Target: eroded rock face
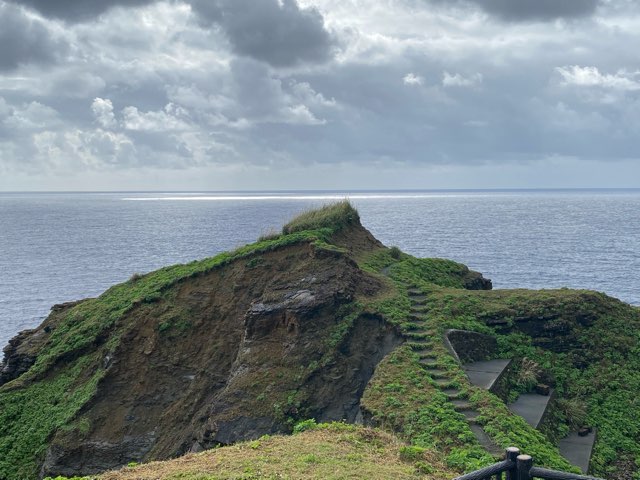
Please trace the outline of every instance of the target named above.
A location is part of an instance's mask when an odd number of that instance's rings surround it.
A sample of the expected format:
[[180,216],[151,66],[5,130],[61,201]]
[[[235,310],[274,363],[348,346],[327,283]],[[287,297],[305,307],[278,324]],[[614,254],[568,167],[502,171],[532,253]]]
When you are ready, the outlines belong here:
[[483,277],[480,273],[473,271],[469,271],[465,278],[463,283],[465,288],[469,290],[492,290],[492,282],[490,279]]
[[364,274],[346,254],[320,251],[308,243],[265,254],[257,263],[236,262],[224,268],[183,282],[175,288],[175,294],[152,304],[141,304],[127,314],[129,329],[123,334],[118,349],[100,364],[107,370],[94,399],[80,412],[85,425],[83,432],[58,433],[50,445],[41,475],[86,475],[121,466],[129,462],[161,459],[277,432],[288,432],[295,421],[305,418],[354,421],[359,411],[360,397],[379,360],[402,341],[394,330],[377,317],[354,314],[354,299],[374,294],[382,287],[378,280]]
[[21,331],[9,341],[8,345],[3,348],[4,358],[0,365],[0,386],[17,378],[28,370],[35,362],[39,351],[41,347],[48,339],[58,319],[70,309],[82,301],[71,302],[55,305],[51,308],[51,315],[38,328]]
[[29,369],[35,361],[36,356],[23,347],[24,342],[36,334],[36,330],[26,330],[21,332],[10,340],[8,345],[3,348],[4,360],[0,365],[0,386],[18,377]]

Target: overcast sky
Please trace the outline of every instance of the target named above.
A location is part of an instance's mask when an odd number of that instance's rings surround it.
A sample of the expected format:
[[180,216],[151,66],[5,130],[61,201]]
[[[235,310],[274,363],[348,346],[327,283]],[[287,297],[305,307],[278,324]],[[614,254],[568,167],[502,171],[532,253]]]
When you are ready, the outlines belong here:
[[640,3],[635,0],[196,0],[184,1],[120,0],[0,0],[0,190],[175,190],[566,187],[640,187]]

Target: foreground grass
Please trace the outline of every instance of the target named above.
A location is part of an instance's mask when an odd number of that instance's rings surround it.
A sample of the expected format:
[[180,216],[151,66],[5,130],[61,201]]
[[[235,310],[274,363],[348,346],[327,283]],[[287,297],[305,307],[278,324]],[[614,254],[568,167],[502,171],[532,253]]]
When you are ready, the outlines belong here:
[[456,476],[455,472],[446,468],[436,452],[406,446],[394,437],[378,430],[337,423],[314,426],[309,430],[292,436],[266,436],[261,439],[185,456],[172,461],[156,462],[127,468],[98,476],[98,480],[142,480],[161,479],[202,480],[235,479],[242,480],[265,479],[377,479],[382,480],[419,479],[449,479]]

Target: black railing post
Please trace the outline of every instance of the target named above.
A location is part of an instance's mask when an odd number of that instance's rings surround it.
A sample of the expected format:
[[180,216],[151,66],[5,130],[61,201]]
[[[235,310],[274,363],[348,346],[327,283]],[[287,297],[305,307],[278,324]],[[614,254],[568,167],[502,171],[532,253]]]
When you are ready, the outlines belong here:
[[533,460],[531,456],[527,455],[518,455],[516,463],[517,467],[517,473],[516,480],[531,480],[530,471],[533,465]]
[[506,472],[506,480],[517,480],[516,473],[516,468],[517,458],[521,451],[516,447],[507,447],[505,455],[505,459],[514,463],[514,467]]

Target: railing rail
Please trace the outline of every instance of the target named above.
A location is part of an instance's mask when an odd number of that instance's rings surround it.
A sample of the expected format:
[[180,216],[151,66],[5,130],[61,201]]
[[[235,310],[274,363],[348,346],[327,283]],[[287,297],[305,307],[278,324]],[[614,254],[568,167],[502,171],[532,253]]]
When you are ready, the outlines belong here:
[[600,478],[547,469],[533,466],[533,460],[532,456],[520,454],[520,450],[515,447],[510,447],[506,449],[505,460],[479,470],[458,477],[453,480],[503,480],[530,480],[534,479],[553,480],[604,480]]

